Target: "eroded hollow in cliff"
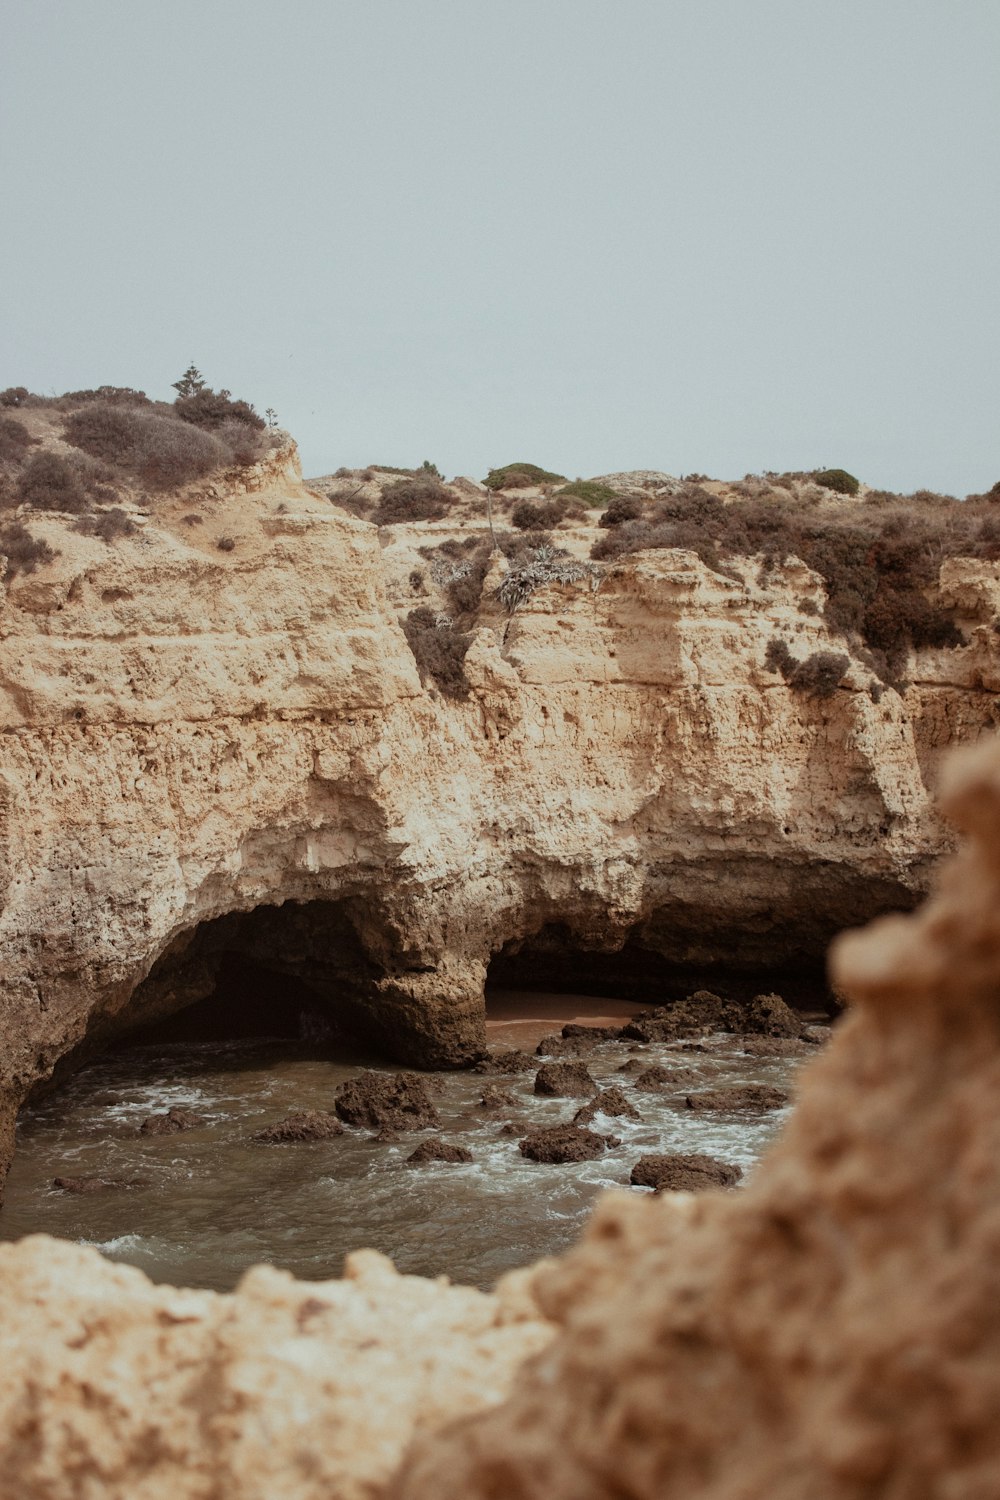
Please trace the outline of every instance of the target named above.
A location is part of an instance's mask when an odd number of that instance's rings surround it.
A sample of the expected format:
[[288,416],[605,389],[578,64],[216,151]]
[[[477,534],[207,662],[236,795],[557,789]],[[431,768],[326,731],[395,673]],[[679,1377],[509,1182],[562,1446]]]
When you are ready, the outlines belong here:
[[261,906],[247,912],[226,914],[179,933],[160,955],[117,1019],[116,1030],[128,1043],[238,1040],[263,1037],[320,1042],[360,1042],[391,1057],[409,1053],[407,1027],[380,995],[381,966],[372,958],[358,932],[359,921],[346,902],[320,900]]

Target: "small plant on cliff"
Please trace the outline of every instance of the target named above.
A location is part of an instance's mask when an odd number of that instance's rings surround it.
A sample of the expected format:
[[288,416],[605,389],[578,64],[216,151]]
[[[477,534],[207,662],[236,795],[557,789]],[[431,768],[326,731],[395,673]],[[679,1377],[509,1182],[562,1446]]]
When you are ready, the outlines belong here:
[[48,451],[42,451],[31,458],[22,471],[18,487],[19,498],[32,508],[77,514],[89,508],[90,500],[78,470],[58,454]]
[[0,528],[0,554],[6,559],[3,577],[7,582],[18,573],[32,573],[41,565],[51,562],[57,555],[45,541],[34,537],[21,523],[12,522]]
[[849,669],[851,659],[845,654],[819,650],[800,662],[793,656],[785,640],[774,636],[769,642],[765,654],[765,666],[770,671],[780,673],[791,689],[805,695],[823,698],[831,696],[840,684]]
[[643,515],[643,504],[637,497],[629,496],[615,496],[608,505],[598,521],[599,527],[608,529],[616,527],[630,521],[638,520]]
[[403,623],[403,630],[423,680],[430,679],[444,695],[460,701],[468,697],[469,687],[464,671],[464,659],[473,639],[472,634],[456,632],[450,619],[436,615],[428,606],[419,606],[408,614]]
[[21,463],[31,447],[37,445],[38,440],[32,437],[23,423],[12,417],[0,417],[0,462],[16,465]]
[[571,558],[563,551],[548,545],[537,547],[528,559],[513,566],[506,574],[495,590],[495,595],[508,614],[512,614],[519,608],[539,589],[553,583],[569,583],[588,579],[593,592],[600,586],[601,570],[590,563],[582,563]]
[[537,502],[526,499],[520,501],[510,510],[510,523],[521,530],[541,531],[557,526],[565,518],[568,506],[565,500],[553,499],[546,501]]
[[138,529],[135,523],[121,507],[113,507],[99,512],[81,516],[74,525],[74,530],[80,533],[98,537],[110,545],[122,537],[134,535]]

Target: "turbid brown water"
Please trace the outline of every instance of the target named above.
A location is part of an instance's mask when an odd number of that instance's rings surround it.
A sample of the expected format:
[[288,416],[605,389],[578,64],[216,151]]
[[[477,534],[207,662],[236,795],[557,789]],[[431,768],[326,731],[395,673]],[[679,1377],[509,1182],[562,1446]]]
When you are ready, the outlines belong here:
[[[346,1251],[370,1245],[391,1256],[400,1270],[488,1286],[505,1270],[564,1249],[577,1236],[595,1195],[606,1186],[628,1186],[631,1167],[643,1154],[706,1152],[750,1171],[787,1113],[720,1115],[689,1111],[685,1093],[739,1082],[787,1086],[798,1060],[748,1058],[735,1037],[717,1037],[702,1052],[610,1041],[583,1058],[598,1083],[622,1085],[644,1118],[601,1122],[594,1128],[621,1136],[622,1146],[593,1161],[557,1166],[528,1161],[517,1146],[529,1126],[571,1120],[582,1099],[535,1097],[532,1073],[488,1078],[470,1073],[438,1074],[440,1125],[385,1144],[353,1129],[325,1142],[266,1146],[252,1142],[254,1133],[295,1111],[332,1109],[337,1085],[368,1067],[396,1071],[386,1060],[283,1041],[186,1043],[121,1049],[88,1067],[59,1091],[23,1113],[0,1226],[0,1240],[40,1231],[88,1243],[162,1281],[229,1290],[248,1266],[268,1260],[308,1280],[338,1275]],[[529,1049],[568,1021],[621,1023],[635,1005],[583,996],[505,995],[491,997],[490,1043]],[[639,1093],[621,1067],[635,1056],[647,1063],[692,1070],[694,1075],[662,1094]],[[472,1163],[407,1166],[406,1157],[429,1135],[468,1147]],[[175,1106],[195,1112],[197,1127],[162,1137],[139,1134],[145,1118]],[[140,1185],[79,1195],[54,1189],[52,1179],[62,1176],[137,1181]],[[516,1097],[516,1109],[489,1116],[478,1106],[485,1083],[497,1083]],[[525,1126],[514,1137],[499,1134],[508,1117]]]

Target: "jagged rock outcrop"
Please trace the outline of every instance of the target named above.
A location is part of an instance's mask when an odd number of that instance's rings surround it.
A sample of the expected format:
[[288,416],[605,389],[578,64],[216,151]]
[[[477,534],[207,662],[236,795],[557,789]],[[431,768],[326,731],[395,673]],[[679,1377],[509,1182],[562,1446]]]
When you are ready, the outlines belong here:
[[840,938],[833,951],[834,977],[853,1003],[826,1050],[799,1075],[801,1093],[794,1115],[744,1191],[725,1195],[664,1194],[647,1203],[606,1195],[580,1247],[532,1282],[542,1308],[562,1329],[557,1340],[520,1374],[511,1398],[495,1412],[417,1446],[392,1500],[486,1500],[504,1492],[528,1500],[733,1500],[872,1500],[923,1500],[930,1495],[985,1500],[1000,1489],[1000,1119],[996,1108],[1000,1053],[1000,747],[991,744],[953,761],[943,801],[970,841],[942,873],[936,894],[916,916],[883,918],[865,932]]
[[0,1367],[0,1498],[10,1500],[74,1500],[86,1494],[105,1500],[278,1500],[371,1500],[381,1495],[413,1432],[438,1426],[457,1412],[479,1410],[500,1400],[524,1355],[545,1345],[552,1331],[512,1276],[495,1295],[395,1273],[390,1261],[370,1250],[348,1257],[343,1281],[297,1283],[290,1275],[263,1266],[250,1272],[232,1296],[155,1286],[138,1270],[108,1263],[91,1249],[36,1236],[0,1248],[0,1288],[4,1357]]
[[[793,559],[761,575],[750,559],[723,577],[686,552],[637,553],[580,580],[538,589],[509,620],[489,590],[463,664],[469,696],[453,702],[422,682],[399,621],[411,607],[420,546],[483,533],[481,519],[395,527],[382,536],[303,485],[291,448],[236,481],[165,497],[112,547],[47,511],[25,517],[59,555],[39,571],[9,578],[0,598],[0,969],[3,976],[0,1076],[0,1176],[11,1154],[15,1111],[30,1090],[124,1031],[161,1018],[210,994],[232,955],[295,980],[311,1004],[410,1065],[454,1065],[483,1054],[485,971],[583,977],[641,995],[653,961],[706,975],[736,964],[751,973],[815,966],[831,932],[880,910],[913,904],[944,841],[928,789],[939,747],[994,722],[996,564],[948,565],[957,608],[971,621],[969,648],[923,653],[906,701],[890,690],[874,703],[857,664],[830,699],[804,698],[763,666],[767,641],[780,629],[802,654],[829,644],[817,577]],[[594,528],[559,536],[585,552]]]

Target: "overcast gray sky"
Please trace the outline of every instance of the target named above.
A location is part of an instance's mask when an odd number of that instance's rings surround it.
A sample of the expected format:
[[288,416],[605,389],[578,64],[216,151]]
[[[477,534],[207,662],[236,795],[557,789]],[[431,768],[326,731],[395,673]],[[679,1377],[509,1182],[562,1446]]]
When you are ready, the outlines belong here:
[[209,380],[276,412],[299,440],[307,475],[347,464],[436,462],[451,475],[524,458],[575,476],[638,466],[733,477],[748,471],[839,465],[882,487],[970,492],[999,480],[1000,6],[996,0],[284,0],[2,0],[0,83],[3,227],[0,243],[0,382],[49,392],[115,382],[171,399],[170,384],[193,359]]

